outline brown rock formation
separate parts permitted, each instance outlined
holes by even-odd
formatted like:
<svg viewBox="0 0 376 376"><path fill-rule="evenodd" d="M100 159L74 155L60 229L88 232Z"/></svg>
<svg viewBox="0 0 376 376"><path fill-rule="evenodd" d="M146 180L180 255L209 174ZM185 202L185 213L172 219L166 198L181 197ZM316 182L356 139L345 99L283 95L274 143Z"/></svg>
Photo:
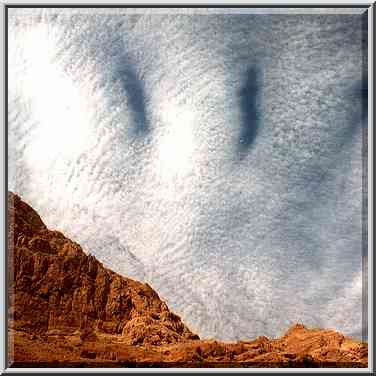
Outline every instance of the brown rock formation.
<svg viewBox="0 0 376 376"><path fill-rule="evenodd" d="M95 332L111 334L122 334L129 344L165 344L194 338L198 338L183 324L178 316L170 312L167 306L150 286L121 276L104 267L95 257L86 255L78 244L68 239L60 232L48 230L37 213L16 195L9 192L8 197L9 218L9 255L10 259L9 292L9 323L11 328L37 334L41 334L58 332L69 336L79 329L82 337L87 337L89 332Z"/></svg>
<svg viewBox="0 0 376 376"><path fill-rule="evenodd" d="M225 343L212 340L201 340L188 329L174 313L170 312L167 306L150 286L121 276L105 268L95 257L86 255L78 244L73 242L57 231L48 230L37 213L14 193L9 193L8 198L9 316L9 360L16 367L176 367L368 367L368 346L332 330L308 329L300 324L293 325L282 337L275 339L260 337L253 340L234 343Z"/></svg>

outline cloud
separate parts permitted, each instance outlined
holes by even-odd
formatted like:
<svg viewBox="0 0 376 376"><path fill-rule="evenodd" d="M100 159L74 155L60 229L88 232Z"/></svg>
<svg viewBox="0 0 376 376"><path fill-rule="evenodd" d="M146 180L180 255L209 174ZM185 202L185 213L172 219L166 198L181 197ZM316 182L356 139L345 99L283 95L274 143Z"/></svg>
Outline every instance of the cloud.
<svg viewBox="0 0 376 376"><path fill-rule="evenodd" d="M361 318L362 196L362 117L360 113L365 91L353 90L362 80L362 15L223 15L169 16L165 14L126 15L126 10L104 14L91 10L85 13L50 11L26 15L13 8L10 13L9 44L9 152L10 188L18 193L40 213L49 227L61 230L117 272L149 282L177 313L200 335L228 339L281 334L291 322L297 321L316 326L333 326L348 334L360 335ZM246 152L238 160L240 137Z"/></svg>

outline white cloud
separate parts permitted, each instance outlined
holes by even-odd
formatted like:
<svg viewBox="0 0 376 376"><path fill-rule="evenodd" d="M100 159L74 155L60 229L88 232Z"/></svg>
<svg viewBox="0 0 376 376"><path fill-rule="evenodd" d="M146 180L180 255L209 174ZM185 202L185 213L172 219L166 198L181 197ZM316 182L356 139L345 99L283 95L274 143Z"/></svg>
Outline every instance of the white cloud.
<svg viewBox="0 0 376 376"><path fill-rule="evenodd" d="M280 15L272 20L264 16L205 16L183 17L147 16L135 19L117 15L72 15L68 12L25 15L13 11L10 19L9 158L11 175L10 186L39 211L49 227L61 230L118 272L148 281L199 335L228 339L280 334L290 322L299 320L311 325L336 326L338 330L353 334L359 329L361 286L359 278L361 253L361 134L357 125L360 103L348 98L347 93L361 79L360 18L296 16L295 21ZM239 114L238 96L247 66L258 64L263 73L260 104L261 124L255 142L242 160L236 156ZM145 87L144 111L150 124L148 132L136 138L130 134L134 119L119 72L130 65ZM337 306L346 307L346 315Z"/></svg>

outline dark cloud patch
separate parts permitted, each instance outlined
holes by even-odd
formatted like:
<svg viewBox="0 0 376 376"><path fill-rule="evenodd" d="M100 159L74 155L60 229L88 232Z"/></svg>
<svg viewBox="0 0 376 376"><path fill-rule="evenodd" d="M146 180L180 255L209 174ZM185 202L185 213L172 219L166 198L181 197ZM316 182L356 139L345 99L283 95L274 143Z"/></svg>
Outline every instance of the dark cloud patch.
<svg viewBox="0 0 376 376"><path fill-rule="evenodd" d="M363 79L361 81L356 90L358 91L360 98L362 102L362 113L361 115L364 127L367 127L368 111L368 79L367 75L364 75Z"/></svg>
<svg viewBox="0 0 376 376"><path fill-rule="evenodd" d="M128 102L130 112L133 118L131 134L135 136L142 136L148 133L150 129L146 108L147 107L145 91L143 82L129 61L125 61L123 65L119 67L114 78L120 80L123 90Z"/></svg>
<svg viewBox="0 0 376 376"><path fill-rule="evenodd" d="M256 66L251 66L247 71L244 78L244 84L239 92L239 102L242 114L241 116L239 142L239 151L241 155L247 152L254 142L260 125L261 113L260 115L259 104L261 88L261 74L260 69Z"/></svg>

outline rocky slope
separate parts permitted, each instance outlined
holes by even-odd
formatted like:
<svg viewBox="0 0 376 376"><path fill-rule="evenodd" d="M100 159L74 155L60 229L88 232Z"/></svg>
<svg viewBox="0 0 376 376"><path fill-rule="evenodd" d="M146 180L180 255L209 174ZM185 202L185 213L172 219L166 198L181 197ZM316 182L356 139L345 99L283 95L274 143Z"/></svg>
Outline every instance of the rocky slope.
<svg viewBox="0 0 376 376"><path fill-rule="evenodd" d="M299 324L292 326L282 338L270 339L264 337L233 343L224 343L212 340L201 340L186 327L178 316L171 312L150 286L121 276L104 267L95 257L85 254L78 244L68 239L60 232L47 229L38 214L18 196L8 192L8 220L9 272L8 297L9 357L11 365L19 367L67 366L110 367L279 367L366 367L368 363L368 349L367 344L357 342L332 330L308 329Z"/></svg>
<svg viewBox="0 0 376 376"><path fill-rule="evenodd" d="M48 230L37 213L16 195L10 192L8 196L9 246L9 269L9 319L10 327L36 334L47 334L57 332L68 336L78 330L83 336L101 332L109 334L120 334L130 344L144 345L149 344L157 345L197 338L167 306L150 286L121 276L105 268L95 257L86 255L78 244L68 239L61 232Z"/></svg>

